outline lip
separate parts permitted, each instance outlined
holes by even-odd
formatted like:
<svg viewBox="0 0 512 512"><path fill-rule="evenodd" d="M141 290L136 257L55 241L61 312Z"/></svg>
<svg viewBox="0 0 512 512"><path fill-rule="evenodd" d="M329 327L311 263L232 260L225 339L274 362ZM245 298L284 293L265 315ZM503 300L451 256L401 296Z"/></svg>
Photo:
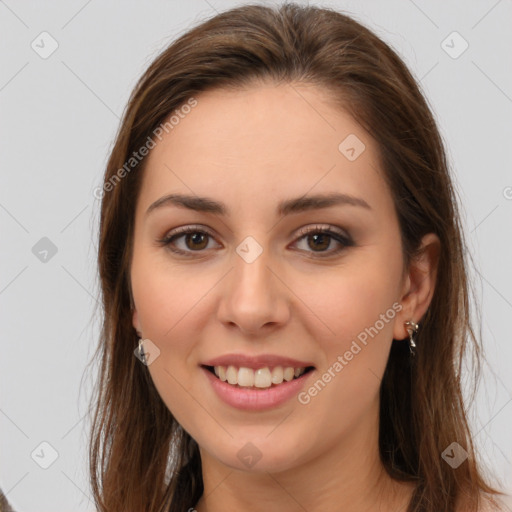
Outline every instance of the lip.
<svg viewBox="0 0 512 512"><path fill-rule="evenodd" d="M226 354L201 363L204 366L227 366L232 365L238 367L243 367L257 369L267 367L274 368L272 367L278 366L299 368L314 366L313 362L301 361L287 357L269 354L263 354L254 356L250 356L242 354Z"/></svg>
<svg viewBox="0 0 512 512"><path fill-rule="evenodd" d="M202 365L201 370L205 375L216 394L223 402L235 408L248 411L260 411L277 407L283 404L297 395L306 385L311 375L315 373L314 369L293 380L268 388L257 389L238 387L222 381L210 371Z"/></svg>

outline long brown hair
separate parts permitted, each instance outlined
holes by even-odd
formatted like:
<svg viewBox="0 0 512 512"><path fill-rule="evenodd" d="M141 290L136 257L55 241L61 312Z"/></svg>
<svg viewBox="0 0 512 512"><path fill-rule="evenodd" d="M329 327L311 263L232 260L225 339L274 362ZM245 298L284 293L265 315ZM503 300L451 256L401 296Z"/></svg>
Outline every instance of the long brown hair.
<svg viewBox="0 0 512 512"><path fill-rule="evenodd" d="M101 212L98 259L104 315L100 342L96 353L100 359L100 371L90 443L90 473L93 493L99 512L136 511L186 511L197 502L203 491L201 464L197 443L182 429L161 399L146 369L133 355L138 339L131 322L130 266L136 204L146 158L127 170L126 163L171 114L202 91L219 87L241 87L260 80L314 84L329 92L333 102L350 113L377 141L382 167L392 193L402 236L404 266L414 258L424 234L436 232L442 244L435 293L417 336L417 355L411 364L406 343L394 340L381 388L379 445L382 464L393 479L415 482L415 491L407 512L452 512L463 498L468 504L467 510L477 510L481 492L497 492L487 485L477 462L466 415L461 378L462 361L469 347L477 363L473 368L475 381L478 375L480 347L469 317L470 285L468 281L465 245L456 201L443 144L431 112L415 80L396 53L368 29L347 16L331 9L287 4L278 7L247 5L218 14L180 37L154 60L137 84L127 105L105 173ZM441 453L455 441L468 452L467 460L455 470L441 458Z"/></svg>

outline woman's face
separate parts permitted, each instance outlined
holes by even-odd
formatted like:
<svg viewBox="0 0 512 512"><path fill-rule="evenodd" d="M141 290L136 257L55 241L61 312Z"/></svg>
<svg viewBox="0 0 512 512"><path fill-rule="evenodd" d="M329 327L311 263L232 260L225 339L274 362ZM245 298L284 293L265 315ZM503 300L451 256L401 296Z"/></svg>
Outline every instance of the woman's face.
<svg viewBox="0 0 512 512"><path fill-rule="evenodd" d="M185 430L198 442L203 456L233 468L273 471L286 470L343 447L362 450L365 442L377 432L379 388L393 338L405 337L400 303L405 283L399 227L390 192L379 168L376 144L349 115L335 108L321 89L314 86L265 84L234 92L217 90L196 95L197 103L151 150L137 204L131 279L135 306L133 325L147 341L148 352L161 351L147 368L163 401ZM242 385L226 383L203 367L224 355L229 379L240 377ZM269 386L269 378L280 382L292 366L314 366L298 379ZM322 202L321 197L339 195L338 200ZM188 226L192 233L175 233ZM329 229L333 234L322 234L318 229ZM249 386L253 377L260 387ZM185 196L173 201L169 195Z"/></svg>

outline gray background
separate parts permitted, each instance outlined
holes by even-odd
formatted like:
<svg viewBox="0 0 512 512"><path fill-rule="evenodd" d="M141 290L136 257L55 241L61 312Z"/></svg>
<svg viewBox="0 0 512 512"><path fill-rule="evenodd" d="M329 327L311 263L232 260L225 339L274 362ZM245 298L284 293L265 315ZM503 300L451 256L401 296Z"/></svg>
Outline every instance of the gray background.
<svg viewBox="0 0 512 512"><path fill-rule="evenodd" d="M0 1L0 29L4 42L0 49L0 167L1 171L0 204L1 241L0 300L2 344L0 424L1 428L0 485L18 512L92 511L86 464L87 419L85 415L95 370L85 372L98 336L97 306L98 288L95 259L99 202L92 193L99 186L109 150L128 96L138 77L162 48L197 22L242 2L213 0L128 2L91 0L42 2ZM482 335L488 362L472 418L474 432L485 462L507 489L512 490L512 376L511 372L512 256L512 117L511 32L512 8L510 0L461 1L334 1L318 3L345 11L373 29L399 52L420 82L436 116L447 145L463 209L466 236L476 267L473 273L482 319ZM30 46L34 40L39 52L51 50L51 40L39 35L46 30L58 44L56 52L44 59ZM448 35L456 30L470 46L457 58L452 57L463 48L463 41ZM59 456L47 470L39 466L51 462L52 449L39 443L48 442ZM47 237L58 251L53 256L48 244Z"/></svg>

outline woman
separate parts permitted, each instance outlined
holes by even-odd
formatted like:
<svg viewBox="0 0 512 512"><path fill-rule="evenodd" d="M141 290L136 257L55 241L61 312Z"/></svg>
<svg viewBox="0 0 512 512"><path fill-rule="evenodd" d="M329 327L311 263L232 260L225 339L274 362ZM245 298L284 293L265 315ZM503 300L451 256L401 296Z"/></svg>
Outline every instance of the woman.
<svg viewBox="0 0 512 512"><path fill-rule="evenodd" d="M222 13L180 37L150 65L133 92L107 166L102 194L99 263L105 313L100 350L102 364L90 451L91 482L99 511L321 510L459 512L489 510L497 493L486 481L476 459L461 392L461 359L468 347L478 356L478 345L470 321L465 246L442 141L426 101L400 58L369 30L348 17L331 10L290 4L277 8L249 5Z"/></svg>

